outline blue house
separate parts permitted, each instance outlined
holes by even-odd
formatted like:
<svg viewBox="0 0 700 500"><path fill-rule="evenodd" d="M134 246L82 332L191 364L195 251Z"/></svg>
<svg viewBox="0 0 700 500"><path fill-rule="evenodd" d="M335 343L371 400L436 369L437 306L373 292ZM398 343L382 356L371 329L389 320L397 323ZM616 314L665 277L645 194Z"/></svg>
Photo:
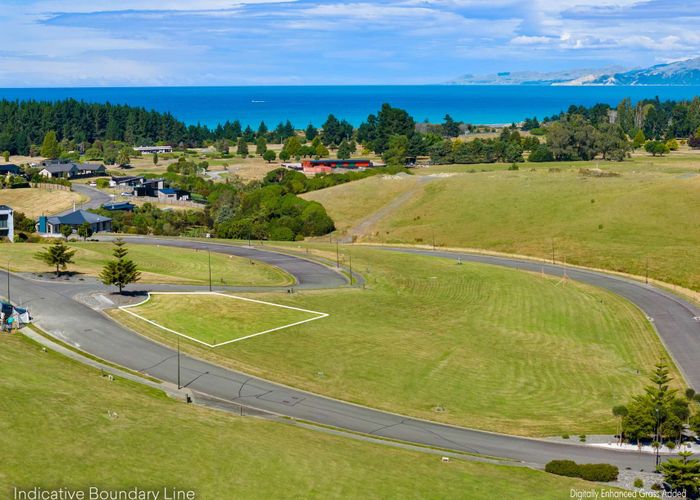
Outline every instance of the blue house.
<svg viewBox="0 0 700 500"><path fill-rule="evenodd" d="M113 202L106 204L102 205L102 208L109 211L134 211L135 205L129 202Z"/></svg>
<svg viewBox="0 0 700 500"><path fill-rule="evenodd" d="M19 175L20 173L20 169L17 165L13 164L3 164L1 165L0 166L0 175L5 175L9 173L15 175Z"/></svg>
<svg viewBox="0 0 700 500"><path fill-rule="evenodd" d="M36 225L37 232L44 235L60 235L63 226L69 226L74 230L76 230L85 223L88 223L94 233L101 232L108 232L112 230L112 219L105 217L83 210L77 210L64 215L54 216L41 216Z"/></svg>

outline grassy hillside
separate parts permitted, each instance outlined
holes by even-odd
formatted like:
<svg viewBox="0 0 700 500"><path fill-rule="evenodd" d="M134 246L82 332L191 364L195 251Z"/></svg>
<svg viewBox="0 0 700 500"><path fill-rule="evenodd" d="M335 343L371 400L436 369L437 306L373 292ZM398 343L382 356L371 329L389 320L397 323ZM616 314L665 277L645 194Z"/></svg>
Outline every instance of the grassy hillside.
<svg viewBox="0 0 700 500"><path fill-rule="evenodd" d="M548 435L613 432L616 426L609 408L626 401L641 390L646 380L645 372L665 351L643 315L633 305L602 290L571 283L564 285L538 275L477 264L456 265L455 261L391 253L372 249L352 248L353 266L369 278L367 289L298 292L294 294L251 294L254 298L329 313L330 317L211 350L185 341L180 345L194 354L268 378L327 395L375 407L434 420L497 431L530 435ZM113 314L131 328L174 345L175 337L119 310ZM336 248L328 245L329 257Z"/></svg>
<svg viewBox="0 0 700 500"><path fill-rule="evenodd" d="M38 346L18 335L0 335L0 446L3 464L0 470L0 497L11 498L13 486L29 488L34 486L80 488L97 485L103 488L162 488L166 485L195 490L201 500L239 498L494 498L565 498L571 488L588 489L594 485L531 470L453 460L448 464L441 463L438 457L342 438L252 418L244 418L174 402L156 392L122 380L110 382L94 371L50 352L42 352Z"/></svg>
<svg viewBox="0 0 700 500"><path fill-rule="evenodd" d="M23 188L19 189L6 189L0 190L0 204L8 205L16 211L24 213L26 217L36 218L42 215L48 215L58 213L72 208L74 203L79 203L84 200L79 194L70 191L41 189L37 188Z"/></svg>
<svg viewBox="0 0 700 500"><path fill-rule="evenodd" d="M208 252L155 245L127 245L129 256L142 271L142 281L148 283L174 283L198 285L209 284ZM214 285L284 285L292 282L292 277L278 269L263 263L245 258L211 253L212 277ZM30 272L51 273L54 269L34 257L36 253L41 251L50 243L42 244L21 243L13 244L0 244L0 252L3 261L0 265L6 266L9 258L11 270L19 272ZM74 242L69 245L78 250L73 259L76 263L69 265L68 270L91 276L97 276L106 262L112 258L113 244L100 242Z"/></svg>
<svg viewBox="0 0 700 500"><path fill-rule="evenodd" d="M476 248L550 258L553 250L556 260L643 275L648 261L650 276L700 291L700 254L694 250L700 246L700 163L683 156L663 159L640 158L620 164L601 163L606 169L621 172L621 177L604 178L579 175L579 163L572 168L569 164L539 166L534 170L506 171L478 165L435 167L418 173L452 172L453 177L433 179L429 182L406 184L413 192L402 204L367 225L358 225L365 218L372 219L375 207L390 204L397 196L381 189L382 184L363 181L337 187L333 193L320 191L306 196L322 201L330 214L345 232L349 227L360 228L359 241L432 244L433 238L439 246ZM346 211L347 199L376 197L375 206L358 205L355 212ZM482 167L492 171L481 172Z"/></svg>

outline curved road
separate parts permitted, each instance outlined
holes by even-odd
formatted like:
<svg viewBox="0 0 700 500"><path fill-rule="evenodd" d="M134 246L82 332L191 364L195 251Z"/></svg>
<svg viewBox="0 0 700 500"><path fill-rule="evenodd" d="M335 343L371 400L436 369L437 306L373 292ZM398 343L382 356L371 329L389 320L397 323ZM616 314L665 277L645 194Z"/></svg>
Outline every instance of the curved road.
<svg viewBox="0 0 700 500"><path fill-rule="evenodd" d="M582 462L605 462L636 469L653 469L654 457L648 454L614 451L576 444L568 444L490 433L425 421L346 403L263 380L200 360L182 354L181 369L183 384L197 393L240 404L255 409L376 436L466 452L512 459L539 466L554 458L568 458ZM127 330L100 313L74 300L76 290L84 291L89 286L33 281L11 275L12 298L31 308L38 325L58 338L96 356L165 381L175 382L177 378L177 356L174 350ZM670 294L634 281L600 273L566 268L568 277L605 288L628 298L653 318L657 329L691 386L700 389L700 324L692 318L700 315L697 308ZM202 249L253 258L279 267L295 276L300 287L312 288L341 286L346 283L342 276L321 264L290 255L244 246L239 247L206 242L141 238L125 238L132 243L152 243ZM565 271L561 266L498 257L423 250L385 248L394 251L452 258L560 275Z"/></svg>

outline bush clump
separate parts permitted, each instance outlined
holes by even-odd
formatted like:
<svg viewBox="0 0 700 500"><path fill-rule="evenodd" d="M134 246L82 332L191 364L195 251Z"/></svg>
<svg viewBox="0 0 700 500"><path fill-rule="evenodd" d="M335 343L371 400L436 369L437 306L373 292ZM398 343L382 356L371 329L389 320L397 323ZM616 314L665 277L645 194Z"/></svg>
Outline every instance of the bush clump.
<svg viewBox="0 0 700 500"><path fill-rule="evenodd" d="M617 480L619 471L618 467L608 464L578 464L571 460L554 460L545 465L545 471L554 474L569 477L577 477L589 481L608 482Z"/></svg>

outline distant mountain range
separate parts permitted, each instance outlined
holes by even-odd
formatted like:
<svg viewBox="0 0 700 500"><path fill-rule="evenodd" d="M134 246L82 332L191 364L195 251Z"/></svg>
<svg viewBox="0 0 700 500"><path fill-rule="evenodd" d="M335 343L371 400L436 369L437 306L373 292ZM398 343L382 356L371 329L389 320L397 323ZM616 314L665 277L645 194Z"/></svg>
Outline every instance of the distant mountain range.
<svg viewBox="0 0 700 500"><path fill-rule="evenodd" d="M581 86L610 85L660 85L677 86L700 85L700 57L671 63L655 65L647 68L633 69L618 67L610 67L599 69L584 69L545 73L525 71L519 72L505 72L488 75L464 75L446 84L455 85L558 85Z"/></svg>

